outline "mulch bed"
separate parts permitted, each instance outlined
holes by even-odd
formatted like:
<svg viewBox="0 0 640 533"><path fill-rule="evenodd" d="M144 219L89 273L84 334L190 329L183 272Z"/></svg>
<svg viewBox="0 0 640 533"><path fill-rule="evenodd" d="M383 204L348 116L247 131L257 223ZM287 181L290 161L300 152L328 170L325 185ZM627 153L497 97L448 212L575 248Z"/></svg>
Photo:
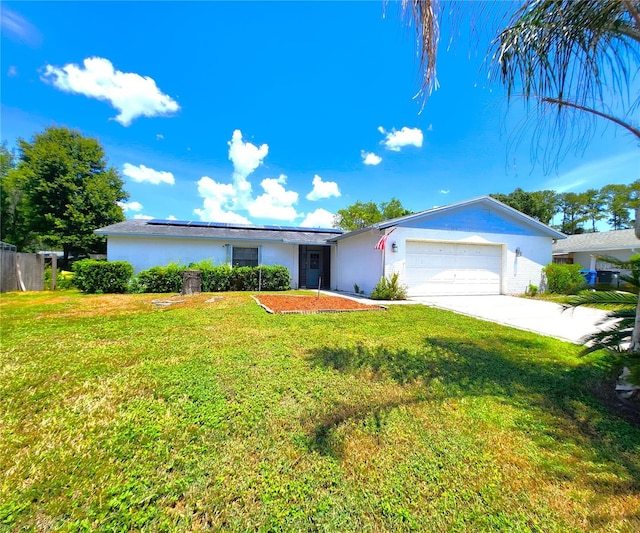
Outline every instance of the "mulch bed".
<svg viewBox="0 0 640 533"><path fill-rule="evenodd" d="M385 310L385 307L377 305L366 305L350 299L341 297L319 294L321 295L308 295L302 296L294 295L261 295L253 297L256 302L264 308L267 312L275 314L305 314L362 311L376 311Z"/></svg>

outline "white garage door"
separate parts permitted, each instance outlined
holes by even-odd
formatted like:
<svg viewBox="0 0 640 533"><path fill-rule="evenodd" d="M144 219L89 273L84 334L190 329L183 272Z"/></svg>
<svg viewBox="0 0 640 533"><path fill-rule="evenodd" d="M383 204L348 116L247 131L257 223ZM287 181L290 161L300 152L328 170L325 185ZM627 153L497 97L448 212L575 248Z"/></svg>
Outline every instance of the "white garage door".
<svg viewBox="0 0 640 533"><path fill-rule="evenodd" d="M483 294L500 294L502 254L502 246L496 245L447 243L407 241L406 274L406 282L408 286L408 295L414 296Z"/></svg>

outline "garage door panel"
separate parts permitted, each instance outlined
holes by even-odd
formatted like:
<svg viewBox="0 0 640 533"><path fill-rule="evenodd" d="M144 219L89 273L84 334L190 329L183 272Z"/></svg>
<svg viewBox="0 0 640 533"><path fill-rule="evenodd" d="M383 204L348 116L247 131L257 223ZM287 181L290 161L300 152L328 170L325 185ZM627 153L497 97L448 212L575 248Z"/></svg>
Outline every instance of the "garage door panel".
<svg viewBox="0 0 640 533"><path fill-rule="evenodd" d="M500 294L502 250L501 245L484 245L448 243L409 242L407 244L406 269L406 278L409 296L430 295L494 294Z"/></svg>

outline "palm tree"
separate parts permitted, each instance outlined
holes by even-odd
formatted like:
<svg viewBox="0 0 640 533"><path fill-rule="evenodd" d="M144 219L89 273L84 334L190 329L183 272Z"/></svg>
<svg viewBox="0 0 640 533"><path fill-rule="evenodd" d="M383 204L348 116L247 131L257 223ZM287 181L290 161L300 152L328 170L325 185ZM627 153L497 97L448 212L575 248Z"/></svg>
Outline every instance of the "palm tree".
<svg viewBox="0 0 640 533"><path fill-rule="evenodd" d="M628 346L631 342L633 336L640 289L640 255L636 255L627 261L622 261L609 256L603 256L598 258L629 272L630 274L620 273L620 280L624 283L623 290L583 292L578 295L571 297L566 306L571 308L587 305L597 305L611 308L605 319L605 323L612 319L612 325L608 328L593 333L584 338L585 346L583 354L591 353L602 349L617 356L620 360L621 365L627 366L631 372L631 382L640 383L640 352L629 350Z"/></svg>
<svg viewBox="0 0 640 533"><path fill-rule="evenodd" d="M614 116L609 109L605 87L614 92L616 98L624 98L625 113L631 115L638 104L638 95L630 95L630 86L640 60L640 0L526 0L511 16L506 26L492 42L489 58L493 79L504 85L509 99L520 97L529 102L534 102L541 118L548 119L548 107L555 109L559 135L575 125L575 120L566 121L569 111L577 110L609 120L624 128L640 141L640 129L624 117ZM402 0L403 10L415 23L422 73L422 93L425 98L437 87L436 70L436 57L439 35L439 16L443 2L436 0Z"/></svg>

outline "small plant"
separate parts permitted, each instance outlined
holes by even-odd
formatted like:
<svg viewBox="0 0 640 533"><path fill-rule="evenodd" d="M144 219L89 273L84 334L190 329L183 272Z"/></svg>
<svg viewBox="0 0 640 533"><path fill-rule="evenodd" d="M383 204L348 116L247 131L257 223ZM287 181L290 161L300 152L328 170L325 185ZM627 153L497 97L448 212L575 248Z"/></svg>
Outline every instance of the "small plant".
<svg viewBox="0 0 640 533"><path fill-rule="evenodd" d="M377 300L403 300L407 298L406 288L400 284L398 280L399 276L398 272L388 278L382 277L373 290L370 297Z"/></svg>
<svg viewBox="0 0 640 533"><path fill-rule="evenodd" d="M535 285L533 284L529 284L528 286L525 294L531 297L533 297L537 296L539 288Z"/></svg>

